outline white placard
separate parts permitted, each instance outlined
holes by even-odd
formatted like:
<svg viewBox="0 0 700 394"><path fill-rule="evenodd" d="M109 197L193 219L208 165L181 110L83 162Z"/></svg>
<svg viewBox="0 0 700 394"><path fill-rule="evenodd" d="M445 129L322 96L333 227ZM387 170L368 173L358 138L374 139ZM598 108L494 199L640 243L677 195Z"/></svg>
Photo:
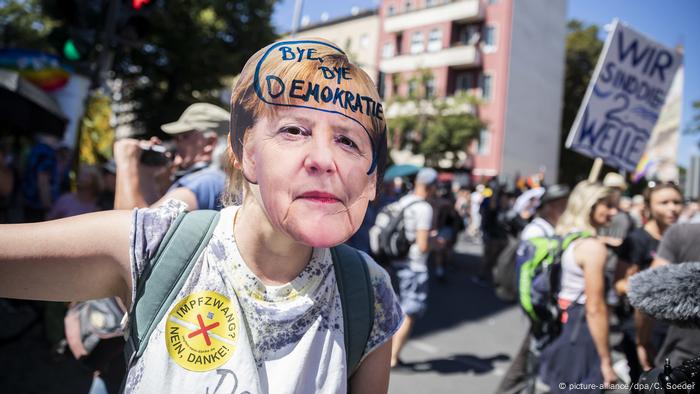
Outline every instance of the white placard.
<svg viewBox="0 0 700 394"><path fill-rule="evenodd" d="M633 171L645 150L647 142L655 125L676 71L682 62L682 56L674 51L648 38L615 20L607 39L585 96L567 140L566 147L592 158L601 158L607 164L626 171Z"/></svg>

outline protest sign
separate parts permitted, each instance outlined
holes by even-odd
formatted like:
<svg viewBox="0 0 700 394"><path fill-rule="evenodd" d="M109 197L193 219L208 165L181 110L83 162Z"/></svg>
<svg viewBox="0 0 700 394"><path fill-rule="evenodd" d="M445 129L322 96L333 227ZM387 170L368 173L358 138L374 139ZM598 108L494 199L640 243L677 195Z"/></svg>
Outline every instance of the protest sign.
<svg viewBox="0 0 700 394"><path fill-rule="evenodd" d="M667 93L676 72L682 61L681 55L622 24L615 20L609 34L585 96L567 140L566 147L592 158L600 158L607 164L625 171L633 171L637 163L644 152L652 130L656 124Z"/></svg>

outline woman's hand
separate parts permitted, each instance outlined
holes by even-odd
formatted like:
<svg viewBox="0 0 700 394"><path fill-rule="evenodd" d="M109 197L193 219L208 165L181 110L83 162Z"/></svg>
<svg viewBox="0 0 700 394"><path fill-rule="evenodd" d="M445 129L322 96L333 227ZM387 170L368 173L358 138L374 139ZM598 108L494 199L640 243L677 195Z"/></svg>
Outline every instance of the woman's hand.
<svg viewBox="0 0 700 394"><path fill-rule="evenodd" d="M610 359L601 360L601 372L603 376L603 381L605 386L608 387L617 381L618 378L612 367Z"/></svg>

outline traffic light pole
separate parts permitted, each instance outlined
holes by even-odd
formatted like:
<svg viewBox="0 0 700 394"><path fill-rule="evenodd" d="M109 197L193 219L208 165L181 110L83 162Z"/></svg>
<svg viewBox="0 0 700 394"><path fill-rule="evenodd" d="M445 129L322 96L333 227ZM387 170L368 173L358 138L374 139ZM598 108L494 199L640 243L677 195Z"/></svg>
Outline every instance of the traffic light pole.
<svg viewBox="0 0 700 394"><path fill-rule="evenodd" d="M114 58L114 48L117 18L119 14L120 0L109 0L107 17L100 47L97 65L92 77L92 83L91 90L98 89L103 86L108 74L112 67Z"/></svg>

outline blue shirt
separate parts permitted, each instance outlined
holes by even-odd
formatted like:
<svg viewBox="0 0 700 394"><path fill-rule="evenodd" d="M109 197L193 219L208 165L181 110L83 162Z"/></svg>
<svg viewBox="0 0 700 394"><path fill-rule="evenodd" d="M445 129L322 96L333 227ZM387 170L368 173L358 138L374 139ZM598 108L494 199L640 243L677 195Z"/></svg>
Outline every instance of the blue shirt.
<svg viewBox="0 0 700 394"><path fill-rule="evenodd" d="M173 183L168 191L183 187L191 191L195 194L198 206L197 209L207 209L220 210L222 206L220 198L224 190L226 176L224 172L217 168L213 167L209 167L204 169L190 173L180 178Z"/></svg>
<svg viewBox="0 0 700 394"><path fill-rule="evenodd" d="M39 193L38 184L38 174L44 172L49 173L50 179L50 191L52 202L58 199L60 192L60 181L58 171L56 152L52 147L44 143L40 142L33 146L27 158L24 183L22 190L25 204L30 207L36 209L48 208L43 206Z"/></svg>

